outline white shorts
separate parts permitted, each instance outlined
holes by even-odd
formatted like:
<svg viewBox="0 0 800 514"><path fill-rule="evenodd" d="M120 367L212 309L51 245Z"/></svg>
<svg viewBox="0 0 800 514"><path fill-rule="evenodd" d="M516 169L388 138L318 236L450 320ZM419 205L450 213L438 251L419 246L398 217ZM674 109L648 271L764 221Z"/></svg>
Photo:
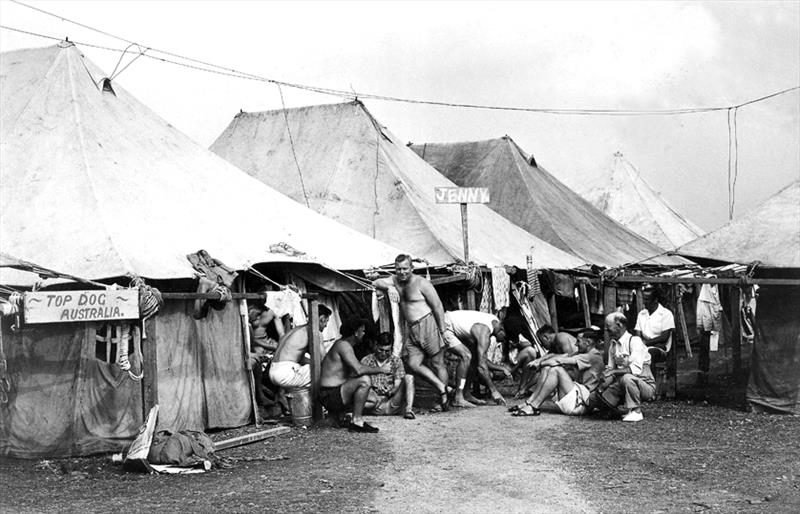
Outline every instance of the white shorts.
<svg viewBox="0 0 800 514"><path fill-rule="evenodd" d="M568 415L583 415L588 409L586 402L590 394L587 388L583 384L575 383L571 391L556 402L556 404L562 413Z"/></svg>
<svg viewBox="0 0 800 514"><path fill-rule="evenodd" d="M276 362L272 361L270 369L269 376L272 382L279 386L286 388L291 388L306 387L310 386L311 381L310 372L310 365L306 364L302 365L298 363L290 361L284 361Z"/></svg>

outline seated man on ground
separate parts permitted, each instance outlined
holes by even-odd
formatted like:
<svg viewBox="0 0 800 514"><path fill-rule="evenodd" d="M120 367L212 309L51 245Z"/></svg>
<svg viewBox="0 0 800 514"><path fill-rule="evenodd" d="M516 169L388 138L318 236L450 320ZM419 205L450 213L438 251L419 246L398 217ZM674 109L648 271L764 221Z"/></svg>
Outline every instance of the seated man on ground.
<svg viewBox="0 0 800 514"><path fill-rule="evenodd" d="M342 338L335 342L323 359L321 369L319 398L322 405L332 414L337 416L343 413L348 406L352 406L353 416L348 428L350 432L373 433L379 430L364 421L363 416L364 408L370 392L371 382L367 375L387 374L392 372L391 360L380 366L365 366L356 359L353 347L363 337L365 330L365 323L360 320L346 319L340 329Z"/></svg>
<svg viewBox="0 0 800 514"><path fill-rule="evenodd" d="M376 415L396 415L402 412L405 419L416 419L412 408L414 399L414 379L413 375L405 373L402 362L399 357L392 355L393 341L390 333L384 331L373 343L373 352L361 359L361 365L378 369L388 362L391 369L389 373L380 373L371 375L371 386L365 408L366 413Z"/></svg>
<svg viewBox="0 0 800 514"><path fill-rule="evenodd" d="M445 330L443 335L448 350L459 355L460 360L456 375L457 387L454 397L453 406L466 407L472 407L476 400L469 393L468 382L466 357L471 355L471 360L476 362L476 370L478 375L489 389L493 400L497 404L506 404L505 400L499 392L492 379L490 368L503 371L505 376L510 377L510 371L505 367L489 363L487 356L491 336L496 337L499 342L506 340L502 324L496 316L478 311L458 310L445 313Z"/></svg>
<svg viewBox="0 0 800 514"><path fill-rule="evenodd" d="M299 325L284 334L279 342L270 365L269 377L274 384L286 388L295 388L310 387L311 378L310 367L306 354L308 347L308 329L306 325ZM318 307L319 325L319 331L322 332L327 324L332 311L320 303Z"/></svg>
<svg viewBox="0 0 800 514"><path fill-rule="evenodd" d="M589 403L594 407L616 409L622 405L627 411L622 420L628 422L637 422L643 419L641 403L655 398L655 381L650 369L650 353L641 338L631 335L627 330L627 319L623 313L615 312L605 318L605 329L611 339L608 355L608 364L605 369L604 376L605 380L604 389L600 388L592 396Z"/></svg>
<svg viewBox="0 0 800 514"><path fill-rule="evenodd" d="M598 330L589 329L579 333L577 340L578 352L570 356L560 355L542 361L541 377L533 393L522 406L512 407L513 416L535 416L540 414L540 407L545 400L557 392L558 396L557 406L563 414L572 415L582 415L589 411L588 402L591 393L595 391L602 380L604 368L603 353L598 347L601 340L601 335ZM574 381L564 366L575 366L580 374L580 380Z"/></svg>
<svg viewBox="0 0 800 514"><path fill-rule="evenodd" d="M557 332L549 325L545 324L536 332L536 336L539 340L544 348L548 352L546 355L535 358L526 364L528 371L524 373L518 388L518 397L520 398L530 394L540 379L540 372L542 360L559 356L566 356L574 354L578 351L575 337L565 332ZM573 367L568 368L573 379L577 379L577 370Z"/></svg>

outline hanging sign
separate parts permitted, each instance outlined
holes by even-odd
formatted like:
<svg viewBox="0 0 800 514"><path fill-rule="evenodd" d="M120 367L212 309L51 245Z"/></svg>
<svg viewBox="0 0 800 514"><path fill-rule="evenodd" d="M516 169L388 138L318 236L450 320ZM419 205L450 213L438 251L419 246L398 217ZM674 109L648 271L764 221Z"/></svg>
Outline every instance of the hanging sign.
<svg viewBox="0 0 800 514"><path fill-rule="evenodd" d="M460 204L473 203L481 203L485 204L490 202L489 188L483 187L435 187L435 195L436 203L456 203Z"/></svg>
<svg viewBox="0 0 800 514"><path fill-rule="evenodd" d="M24 293L24 318L26 323L83 322L89 321L139 319L139 288L130 289L73 291L29 292Z"/></svg>

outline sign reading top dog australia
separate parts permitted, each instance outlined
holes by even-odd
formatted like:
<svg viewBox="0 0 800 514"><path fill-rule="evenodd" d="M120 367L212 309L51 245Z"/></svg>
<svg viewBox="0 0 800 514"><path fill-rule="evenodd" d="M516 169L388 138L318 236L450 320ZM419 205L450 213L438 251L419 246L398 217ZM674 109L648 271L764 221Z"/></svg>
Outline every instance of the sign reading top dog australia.
<svg viewBox="0 0 800 514"><path fill-rule="evenodd" d="M24 293L24 315L26 323L83 322L90 321L134 319L139 318L139 293L138 288L115 290L99 290L52 292L34 292Z"/></svg>
<svg viewBox="0 0 800 514"><path fill-rule="evenodd" d="M435 197L436 203L454 203L458 204L475 203L481 203L485 204L490 202L490 198L489 189L484 187L435 187Z"/></svg>

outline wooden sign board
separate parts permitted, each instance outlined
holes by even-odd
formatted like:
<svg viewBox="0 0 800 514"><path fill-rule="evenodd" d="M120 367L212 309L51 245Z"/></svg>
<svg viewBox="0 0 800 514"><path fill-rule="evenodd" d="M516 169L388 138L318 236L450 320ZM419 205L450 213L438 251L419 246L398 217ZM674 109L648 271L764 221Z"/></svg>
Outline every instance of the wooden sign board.
<svg viewBox="0 0 800 514"><path fill-rule="evenodd" d="M139 291L137 287L131 289L70 291L34 292L24 292L24 318L26 323L83 322L90 321L134 319L139 318Z"/></svg>
<svg viewBox="0 0 800 514"><path fill-rule="evenodd" d="M489 189L484 187L435 187L435 195L436 203L454 203L458 204L477 203L481 203L485 204L490 202L490 198Z"/></svg>

